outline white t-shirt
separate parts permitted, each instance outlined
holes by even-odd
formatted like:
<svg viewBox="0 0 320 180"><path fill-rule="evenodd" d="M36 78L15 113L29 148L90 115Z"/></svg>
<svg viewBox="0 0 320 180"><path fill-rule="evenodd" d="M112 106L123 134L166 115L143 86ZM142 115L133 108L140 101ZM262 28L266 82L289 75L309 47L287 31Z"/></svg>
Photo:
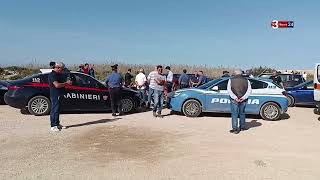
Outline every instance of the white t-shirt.
<svg viewBox="0 0 320 180"><path fill-rule="evenodd" d="M146 76L144 76L146 75L140 72L137 76L136 75L135 81L138 86L137 85L137 89L144 89L146 88L146 84L145 86L147 80ZM139 87L140 86L142 87Z"/></svg>
<svg viewBox="0 0 320 180"><path fill-rule="evenodd" d="M308 74L303 74L303 77L306 81L307 79Z"/></svg>
<svg viewBox="0 0 320 180"><path fill-rule="evenodd" d="M167 81L172 83L173 79L173 72L172 71L168 71L167 80Z"/></svg>

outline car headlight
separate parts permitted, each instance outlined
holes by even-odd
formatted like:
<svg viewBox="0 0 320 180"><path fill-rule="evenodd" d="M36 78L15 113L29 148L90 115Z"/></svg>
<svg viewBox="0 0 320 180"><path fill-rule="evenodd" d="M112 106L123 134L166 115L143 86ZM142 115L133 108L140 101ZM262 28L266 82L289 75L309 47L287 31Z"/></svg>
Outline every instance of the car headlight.
<svg viewBox="0 0 320 180"><path fill-rule="evenodd" d="M171 97L176 97L180 95L182 93L180 92L174 92L173 96Z"/></svg>

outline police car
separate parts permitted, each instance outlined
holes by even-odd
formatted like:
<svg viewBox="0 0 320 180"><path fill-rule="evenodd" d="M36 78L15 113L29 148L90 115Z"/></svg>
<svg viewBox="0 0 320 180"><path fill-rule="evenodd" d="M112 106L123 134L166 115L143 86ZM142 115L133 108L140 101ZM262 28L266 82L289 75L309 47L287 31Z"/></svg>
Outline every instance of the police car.
<svg viewBox="0 0 320 180"><path fill-rule="evenodd" d="M70 86L66 86L64 98L62 102L61 110L69 112L75 111L86 112L94 111L92 112L107 111L111 110L109 92L107 87L94 78L85 74L77 72L66 72L65 75L69 77L73 84ZM5 95L4 99L7 104L15 108L19 108L24 112L25 110L34 115L46 115L50 113L51 106L50 99L50 93L48 81L48 77L49 73L41 73L19 80L11 81L8 87L8 91ZM140 99L136 91L124 88L121 99L123 111L125 113L133 112L140 103Z"/></svg>
<svg viewBox="0 0 320 180"><path fill-rule="evenodd" d="M221 78L219 79L213 80L197 88L186 89L182 89L177 91L170 94L171 100L171 110L178 112L182 112L185 116L192 117L197 117L203 112L230 113L230 101L229 96L227 92L227 86L229 78ZM268 120L275 120L279 119L281 115L287 111L288 107L288 101L284 90L268 80L253 79L249 78L252 88L252 95L249 97L246 108L246 114L260 115L263 119Z"/></svg>

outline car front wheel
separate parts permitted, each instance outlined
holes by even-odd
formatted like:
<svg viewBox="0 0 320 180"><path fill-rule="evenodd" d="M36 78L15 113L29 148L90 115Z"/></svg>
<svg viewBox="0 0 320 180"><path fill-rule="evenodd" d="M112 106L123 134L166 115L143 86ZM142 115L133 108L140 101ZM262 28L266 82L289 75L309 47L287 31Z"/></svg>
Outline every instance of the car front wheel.
<svg viewBox="0 0 320 180"><path fill-rule="evenodd" d="M293 96L289 95L287 97L288 101L288 105L289 107L293 107L295 104L295 100Z"/></svg>
<svg viewBox="0 0 320 180"><path fill-rule="evenodd" d="M32 98L31 98L28 103L28 110L30 113L30 114L38 116L47 115L50 113L51 105L50 101L47 97L43 96L36 96Z"/></svg>
<svg viewBox="0 0 320 180"><path fill-rule="evenodd" d="M191 99L193 100L188 100L184 103L182 108L183 112L184 115L188 117L198 117L201 113L202 112L201 105L197 100L195 100Z"/></svg>
<svg viewBox="0 0 320 180"><path fill-rule="evenodd" d="M261 109L260 112L261 117L265 120L272 120L270 121L278 120L280 118L281 114L281 110L279 106L280 105L276 105L278 104L271 102L267 102L269 103L264 104Z"/></svg>
<svg viewBox="0 0 320 180"><path fill-rule="evenodd" d="M135 105L134 100L133 102L132 98L128 97L125 97L121 99L122 108L122 112L125 113L129 113L134 111Z"/></svg>

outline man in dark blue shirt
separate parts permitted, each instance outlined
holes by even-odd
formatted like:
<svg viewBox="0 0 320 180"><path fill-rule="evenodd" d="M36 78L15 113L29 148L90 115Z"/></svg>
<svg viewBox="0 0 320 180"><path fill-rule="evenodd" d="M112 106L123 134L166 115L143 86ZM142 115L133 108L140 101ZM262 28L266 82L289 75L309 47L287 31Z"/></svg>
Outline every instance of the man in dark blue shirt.
<svg viewBox="0 0 320 180"><path fill-rule="evenodd" d="M60 62L61 63L55 63L55 64L51 73L49 74L48 79L50 91L51 105L50 117L51 127L51 131L57 132L61 130L66 128L60 124L59 116L60 114L60 108L62 99L65 92L65 86L73 84L69 81L65 82L65 79L63 75L64 65L64 64Z"/></svg>
<svg viewBox="0 0 320 180"><path fill-rule="evenodd" d="M188 75L186 74L187 72L186 68L185 70L184 68L183 72L179 78L178 82L181 89L186 88L190 87L189 86L190 79Z"/></svg>
<svg viewBox="0 0 320 180"><path fill-rule="evenodd" d="M206 83L207 81L207 77L205 76L204 75L203 71L199 71L198 75L199 73L199 77L198 81L194 86L194 87L198 87Z"/></svg>
<svg viewBox="0 0 320 180"><path fill-rule="evenodd" d="M121 96L122 95L121 90L122 92L122 77L120 73L118 73L118 64L111 66L112 70L113 71L111 75L107 77L106 83L108 86L110 90L110 97L112 113L112 116L116 116L116 111L118 110L120 116L122 115Z"/></svg>

